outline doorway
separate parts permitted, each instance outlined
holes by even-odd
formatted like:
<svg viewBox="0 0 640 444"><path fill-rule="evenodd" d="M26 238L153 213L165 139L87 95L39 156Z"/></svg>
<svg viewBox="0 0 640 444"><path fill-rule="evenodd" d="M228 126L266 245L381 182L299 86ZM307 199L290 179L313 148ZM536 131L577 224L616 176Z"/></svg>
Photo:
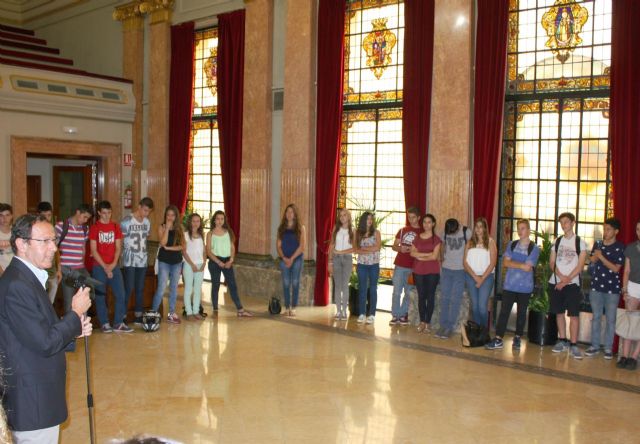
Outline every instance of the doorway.
<svg viewBox="0 0 640 444"><path fill-rule="evenodd" d="M97 191L95 187L93 178L96 171L96 165L89 164L85 166L53 166L52 170L53 206L53 213L59 218L63 219L73 215L75 210L80 204L84 203L94 207L97 201Z"/></svg>

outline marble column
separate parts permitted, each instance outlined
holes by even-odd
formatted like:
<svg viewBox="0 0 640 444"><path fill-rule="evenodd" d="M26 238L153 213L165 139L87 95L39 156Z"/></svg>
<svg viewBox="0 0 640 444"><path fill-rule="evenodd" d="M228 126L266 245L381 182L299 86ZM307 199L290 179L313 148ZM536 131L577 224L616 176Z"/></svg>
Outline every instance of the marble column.
<svg viewBox="0 0 640 444"><path fill-rule="evenodd" d="M169 183L168 172L169 140L169 94L171 47L170 35L171 13L173 6L173 1L154 0L145 2L141 5L141 11L150 16L150 64L148 117L149 121L148 128L147 183L147 194L154 200L155 208L150 217L153 226L156 227L162 223L164 210L168 203L168 187ZM156 230L152 229L152 238L156 238Z"/></svg>
<svg viewBox="0 0 640 444"><path fill-rule="evenodd" d="M271 93L272 83L272 40L273 2L269 0L253 0L246 3L245 30L244 96L243 101L243 145L241 179L241 231L239 252L264 256L269 255L271 238L270 225L271 199L271 161L272 127Z"/></svg>
<svg viewBox="0 0 640 444"><path fill-rule="evenodd" d="M435 0L434 57L431 126L428 181L428 196L427 209L441 220L453 217L468 225L470 221L471 145L472 112L473 60L473 0Z"/></svg>
<svg viewBox="0 0 640 444"><path fill-rule="evenodd" d="M135 109L135 116L132 131L132 156L133 160L132 171L133 203L137 202L142 198L141 193L140 173L143 168L143 107L142 103L143 95L144 49L144 18L140 10L140 2L136 1L118 7L114 10L113 18L122 22L123 30L123 77L133 82L132 88L136 104Z"/></svg>
<svg viewBox="0 0 640 444"><path fill-rule="evenodd" d="M307 241L304 259L315 259L314 181L315 165L315 121L316 29L316 0L299 0L295 2L289 1L286 19L285 70L284 79L283 146L281 179L281 211L290 203L295 203L299 210L301 218L307 229Z"/></svg>

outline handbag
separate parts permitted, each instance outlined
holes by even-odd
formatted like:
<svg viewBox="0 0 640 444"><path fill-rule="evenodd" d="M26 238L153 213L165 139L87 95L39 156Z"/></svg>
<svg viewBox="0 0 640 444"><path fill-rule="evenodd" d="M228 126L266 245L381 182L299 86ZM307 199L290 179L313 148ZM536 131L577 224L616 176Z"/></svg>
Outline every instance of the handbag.
<svg viewBox="0 0 640 444"><path fill-rule="evenodd" d="M462 343L463 347L479 347L483 346L488 343L491 339L488 331L486 327L482 326L471 320L467 320L469 321L464 322L461 329Z"/></svg>
<svg viewBox="0 0 640 444"><path fill-rule="evenodd" d="M413 272L408 275L407 282L408 285L414 285L415 287L415 281Z"/></svg>
<svg viewBox="0 0 640 444"><path fill-rule="evenodd" d="M615 332L619 337L635 341L640 340L640 311L636 310L627 310L622 308L618 308L617 311Z"/></svg>
<svg viewBox="0 0 640 444"><path fill-rule="evenodd" d="M271 297L271 298L268 304L268 309L269 313L273 315L280 314L282 309L281 304L279 298L275 297Z"/></svg>

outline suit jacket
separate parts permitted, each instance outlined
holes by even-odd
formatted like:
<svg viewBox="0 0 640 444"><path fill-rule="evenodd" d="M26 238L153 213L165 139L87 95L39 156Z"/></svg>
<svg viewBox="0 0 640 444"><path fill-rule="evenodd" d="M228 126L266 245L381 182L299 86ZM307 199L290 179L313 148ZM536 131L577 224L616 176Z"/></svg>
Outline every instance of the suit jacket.
<svg viewBox="0 0 640 444"><path fill-rule="evenodd" d="M69 312L62 319L58 318L41 283L30 269L16 257L11 262L0 279L0 354L5 377L5 391L3 402L9 425L14 431L31 431L59 425L67 419L67 412L65 388L66 380L66 359L63 351L66 345L82 332L81 321L76 312Z"/></svg>

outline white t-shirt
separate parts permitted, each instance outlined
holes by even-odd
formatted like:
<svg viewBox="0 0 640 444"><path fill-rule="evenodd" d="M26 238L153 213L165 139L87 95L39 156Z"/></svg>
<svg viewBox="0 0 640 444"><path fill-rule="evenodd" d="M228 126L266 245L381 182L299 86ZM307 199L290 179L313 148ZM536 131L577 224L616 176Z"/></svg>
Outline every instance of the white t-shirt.
<svg viewBox="0 0 640 444"><path fill-rule="evenodd" d="M466 260L469 266L474 272L478 276L482 276L490 265L491 260L490 256L490 252L488 249L481 247L475 247L467 249L467 256ZM493 273L495 268L490 272Z"/></svg>
<svg viewBox="0 0 640 444"><path fill-rule="evenodd" d="M576 250L576 243L575 234L570 238L562 237L556 255L556 268L565 276L569 275L579 263L579 256ZM587 251L587 245L581 237L580 242L580 251L583 252ZM556 275L552 275L549 280L549 283L554 284L561 281ZM579 275L576 275L572 280L573 284L579 285ZM555 251L555 241L552 245L552 251Z"/></svg>
<svg viewBox="0 0 640 444"><path fill-rule="evenodd" d="M186 252L192 262L196 265L200 265L203 263L204 249L204 239L200 237L200 238L191 239L190 234L185 231L184 235L186 242Z"/></svg>
<svg viewBox="0 0 640 444"><path fill-rule="evenodd" d="M341 227L336 234L336 238L335 249L337 251L342 251L347 250L352 248L352 244L351 244L349 236L349 232L347 228L343 228Z"/></svg>
<svg viewBox="0 0 640 444"><path fill-rule="evenodd" d="M0 265L4 271L8 267L13 257L13 251L10 245L4 249L0 249ZM11 236L11 231L8 233L4 233L0 230L0 240L9 241Z"/></svg>

